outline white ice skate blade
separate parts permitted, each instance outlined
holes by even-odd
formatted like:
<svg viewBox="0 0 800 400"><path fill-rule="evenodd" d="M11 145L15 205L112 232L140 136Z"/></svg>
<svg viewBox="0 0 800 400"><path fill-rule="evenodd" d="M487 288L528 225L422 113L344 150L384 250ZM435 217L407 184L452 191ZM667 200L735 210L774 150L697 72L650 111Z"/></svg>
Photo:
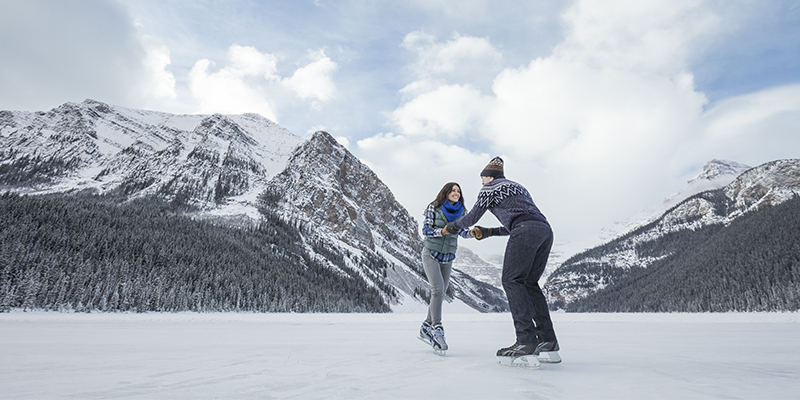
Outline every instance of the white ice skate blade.
<svg viewBox="0 0 800 400"><path fill-rule="evenodd" d="M417 336L417 340L418 339L424 343L425 343L431 347L434 354L441 356L445 356L446 354L446 350L438 349L434 348L433 346L433 342L429 339L421 336Z"/></svg>
<svg viewBox="0 0 800 400"><path fill-rule="evenodd" d="M537 358L542 363L548 363L552 364L559 363L563 360L562 359L559 354L558 351L553 351L551 352L541 352Z"/></svg>
<svg viewBox="0 0 800 400"><path fill-rule="evenodd" d="M498 365L516 368L533 369L539 369L540 363L536 356L532 355L526 356L512 357L504 356L498 356Z"/></svg>
<svg viewBox="0 0 800 400"><path fill-rule="evenodd" d="M430 346L433 344L431 340L422 336L417 336L417 339Z"/></svg>

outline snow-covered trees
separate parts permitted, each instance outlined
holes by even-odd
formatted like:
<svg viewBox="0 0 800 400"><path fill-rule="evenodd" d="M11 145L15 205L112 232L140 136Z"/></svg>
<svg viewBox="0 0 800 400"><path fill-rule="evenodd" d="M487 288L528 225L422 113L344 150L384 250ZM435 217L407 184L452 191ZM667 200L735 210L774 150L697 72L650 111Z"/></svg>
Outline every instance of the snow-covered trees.
<svg viewBox="0 0 800 400"><path fill-rule="evenodd" d="M181 216L157 201L142 201L120 205L97 195L73 195L23 196L7 193L0 196L0 309L7 310L12 308L89 311L248 311L273 312L389 312L389 307L377 290L356 277L343 275L325 263L338 261L341 257L320 258L310 253L302 243L297 227L267 213L259 224L246 228L229 228Z"/></svg>

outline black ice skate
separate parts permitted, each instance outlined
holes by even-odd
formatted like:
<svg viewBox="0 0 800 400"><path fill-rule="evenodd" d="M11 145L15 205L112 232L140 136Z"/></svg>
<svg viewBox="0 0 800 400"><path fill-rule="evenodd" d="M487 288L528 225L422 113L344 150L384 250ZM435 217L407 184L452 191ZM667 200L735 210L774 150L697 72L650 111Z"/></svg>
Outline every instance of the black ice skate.
<svg viewBox="0 0 800 400"><path fill-rule="evenodd" d="M543 363L560 363L562 360L558 352L560 348L557 341L552 341L548 342L542 342L538 344L537 348L538 356L538 360Z"/></svg>
<svg viewBox="0 0 800 400"><path fill-rule="evenodd" d="M496 354L498 358L498 364L505 366L536 369L541 366L537 357L538 353L537 347L533 345L526 345L517 343L509 347L499 349Z"/></svg>

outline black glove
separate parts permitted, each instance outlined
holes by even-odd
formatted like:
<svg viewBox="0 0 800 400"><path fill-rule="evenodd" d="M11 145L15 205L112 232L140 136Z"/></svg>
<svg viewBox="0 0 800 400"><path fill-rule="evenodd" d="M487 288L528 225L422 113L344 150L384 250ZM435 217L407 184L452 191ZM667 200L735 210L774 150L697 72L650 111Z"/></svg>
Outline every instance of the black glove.
<svg viewBox="0 0 800 400"><path fill-rule="evenodd" d="M487 237L491 236L491 235L488 228L483 227L479 226L475 226L470 230L470 234L474 237L479 240L481 240Z"/></svg>
<svg viewBox="0 0 800 400"><path fill-rule="evenodd" d="M450 223L447 223L444 229L449 234L455 234L459 233L460 230L455 226L453 222L448 222Z"/></svg>

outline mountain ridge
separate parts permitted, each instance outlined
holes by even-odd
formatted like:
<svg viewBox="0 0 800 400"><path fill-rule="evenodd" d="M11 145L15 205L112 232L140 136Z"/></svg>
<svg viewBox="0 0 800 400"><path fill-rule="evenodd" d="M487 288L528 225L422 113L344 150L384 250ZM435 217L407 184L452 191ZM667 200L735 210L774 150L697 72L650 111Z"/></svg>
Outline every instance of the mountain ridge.
<svg viewBox="0 0 800 400"><path fill-rule="evenodd" d="M79 103L66 103L47 112L0 112L0 189L31 194L61 193L91 191L123 203L151 199L168 204L193 218L210 220L228 226L248 227L261 218L279 215L290 229L297 229L308 254L315 254L321 263L343 275L356 275L381 292L387 304L399 305L403 301L424 303L427 286L419 261L421 242L415 221L374 173L327 133L319 131L306 141L257 114L231 115L179 115L153 111L127 109L92 100ZM507 308L503 293L458 270L454 275L450 299L456 298L481 311L501 311Z"/></svg>
<svg viewBox="0 0 800 400"><path fill-rule="evenodd" d="M333 248L353 265L371 265L367 260L377 260L387 282L408 296L428 292L428 287L419 256L422 250L422 242L418 233L418 223L395 199L392 193L376 174L326 132L318 131L294 152L287 164L287 168L272 180L262 199L262 206L289 219L297 218L316 227L314 235ZM505 309L505 295L494 286L476 280L462 271L455 270L452 279L452 296L481 311L501 311ZM361 268L366 279L378 283L376 268ZM396 304L402 300L386 292L387 300Z"/></svg>
<svg viewBox="0 0 800 400"><path fill-rule="evenodd" d="M548 277L546 290L550 301L554 308L568 308L571 303L605 289L626 276L633 269L644 269L682 253L682 249L675 244L686 240L680 238L707 227L718 227L724 229L737 219L765 207L778 205L800 195L800 160L775 160L744 171L731 182L721 188L698 193L687 198L666 211L658 218L642 225L604 244L575 255L567 260Z"/></svg>

